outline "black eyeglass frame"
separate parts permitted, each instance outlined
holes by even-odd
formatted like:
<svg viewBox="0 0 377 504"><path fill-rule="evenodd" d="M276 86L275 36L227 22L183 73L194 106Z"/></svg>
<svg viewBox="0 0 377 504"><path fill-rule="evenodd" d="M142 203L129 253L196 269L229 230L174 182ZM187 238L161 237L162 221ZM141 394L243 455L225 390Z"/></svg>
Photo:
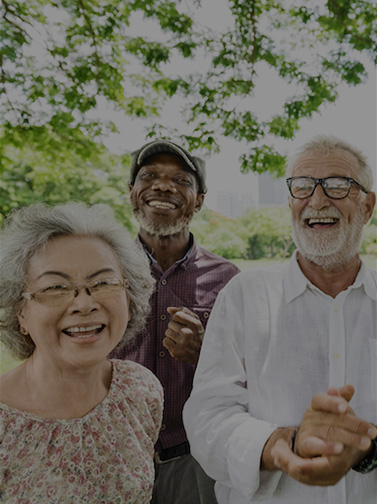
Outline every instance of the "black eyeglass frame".
<svg viewBox="0 0 377 504"><path fill-rule="evenodd" d="M292 197L296 199L305 199L313 195L317 185L321 185L322 188L326 196L332 199L343 199L347 197L350 193L351 185L354 184L361 190L365 193L369 192L359 183L351 177L337 176L333 176L322 178L316 178L308 176L297 176L295 177L291 177L286 179L287 186ZM331 196L327 193L326 188L324 184L328 179L335 179L345 179L348 183L348 188L347 192L344 196L338 197ZM314 185L313 189L311 193L305 196L301 197L293 195L291 188L292 181L296 179L310 179L314 181Z"/></svg>

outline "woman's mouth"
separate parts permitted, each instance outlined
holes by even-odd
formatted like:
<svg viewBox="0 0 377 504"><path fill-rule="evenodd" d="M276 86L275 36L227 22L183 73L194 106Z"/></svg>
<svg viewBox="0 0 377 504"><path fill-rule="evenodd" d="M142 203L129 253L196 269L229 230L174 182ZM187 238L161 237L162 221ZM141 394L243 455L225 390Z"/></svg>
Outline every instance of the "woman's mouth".
<svg viewBox="0 0 377 504"><path fill-rule="evenodd" d="M68 336L83 339L91 337L100 333L104 329L105 325L103 324L96 324L98 325L88 326L73 326L63 330L62 332L68 335Z"/></svg>

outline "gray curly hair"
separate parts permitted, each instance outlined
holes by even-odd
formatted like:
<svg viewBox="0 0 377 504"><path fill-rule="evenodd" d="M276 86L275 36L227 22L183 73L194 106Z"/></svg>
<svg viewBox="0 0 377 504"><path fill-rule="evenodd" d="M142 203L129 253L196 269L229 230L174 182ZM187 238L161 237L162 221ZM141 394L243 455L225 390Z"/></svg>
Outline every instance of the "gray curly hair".
<svg viewBox="0 0 377 504"><path fill-rule="evenodd" d="M108 243L119 258L123 274L129 285L130 307L130 320L124 335L118 347L127 344L143 327L150 309L149 302L155 282L150 272L148 259L123 226L117 222L111 209L107 205L99 204L88 206L81 203L69 203L50 207L40 202L14 211L6 219L4 228L1 233L0 274L0 339L13 356L19 359L26 359L33 353L35 346L30 336L21 335L17 312L23 300L22 296L25 286L28 264L31 257L52 238L59 236L82 235L97 237Z"/></svg>

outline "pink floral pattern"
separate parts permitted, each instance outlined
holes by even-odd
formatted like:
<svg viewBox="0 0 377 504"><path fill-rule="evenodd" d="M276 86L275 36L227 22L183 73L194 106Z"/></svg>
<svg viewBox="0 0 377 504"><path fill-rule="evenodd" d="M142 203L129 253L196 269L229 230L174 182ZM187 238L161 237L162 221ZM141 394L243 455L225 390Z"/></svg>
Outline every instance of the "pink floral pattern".
<svg viewBox="0 0 377 504"><path fill-rule="evenodd" d="M110 504L147 504L151 498L154 476L153 453L161 423L163 402L161 385L149 370L131 361L113 360L113 377L108 397L82 418L64 420L44 418L0 404L0 502L11 504L63 504L67 503Z"/></svg>

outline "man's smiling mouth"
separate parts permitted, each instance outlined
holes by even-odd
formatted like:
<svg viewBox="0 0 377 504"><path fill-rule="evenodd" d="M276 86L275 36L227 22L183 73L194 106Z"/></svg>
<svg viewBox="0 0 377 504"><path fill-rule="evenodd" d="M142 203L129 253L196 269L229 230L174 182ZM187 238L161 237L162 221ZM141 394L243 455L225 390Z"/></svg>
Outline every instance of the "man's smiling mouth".
<svg viewBox="0 0 377 504"><path fill-rule="evenodd" d="M339 219L334 217L326 217L320 218L317 217L313 218L309 218L305 219L305 222L309 227L313 228L325 226L330 226L334 225L338 223Z"/></svg>
<svg viewBox="0 0 377 504"><path fill-rule="evenodd" d="M148 205L154 208L163 209L176 209L177 207L177 205L167 201L153 200L151 200L147 202Z"/></svg>

